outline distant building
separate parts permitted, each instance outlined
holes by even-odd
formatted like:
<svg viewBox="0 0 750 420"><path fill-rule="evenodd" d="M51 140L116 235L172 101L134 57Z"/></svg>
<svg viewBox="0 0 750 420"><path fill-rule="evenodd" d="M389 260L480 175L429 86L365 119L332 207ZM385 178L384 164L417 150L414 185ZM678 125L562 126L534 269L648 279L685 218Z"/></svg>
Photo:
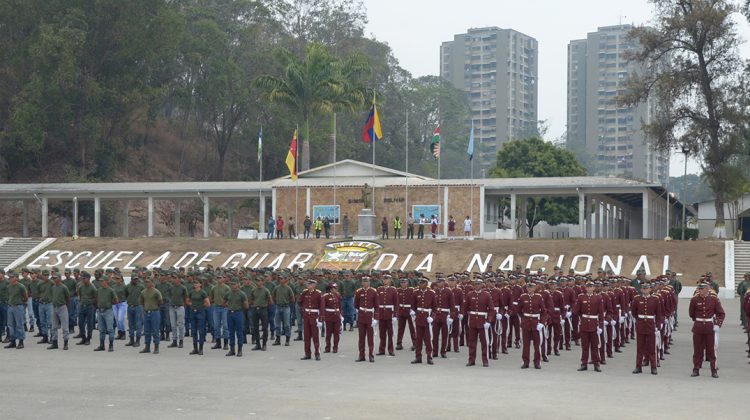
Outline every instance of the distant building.
<svg viewBox="0 0 750 420"><path fill-rule="evenodd" d="M650 122L656 113L656 103L651 100L634 107L622 107L617 105L617 97L625 92L628 75L641 70L639 66L626 58L627 53L639 47L627 35L633 26L627 25L600 27L597 32L590 32L585 39L571 41L568 46L567 125L567 147L576 154L592 175L603 176L617 176L642 180L647 182L664 184L668 181L669 154L652 150L641 127L643 122Z"/></svg>
<svg viewBox="0 0 750 420"><path fill-rule="evenodd" d="M495 27L469 29L467 33L455 35L453 40L442 43L440 50L440 75L458 88L466 92L469 96L476 141L475 146L476 171L481 177L481 171L495 166L497 152L502 144L511 139L521 138L537 133L538 81L538 44L536 39L514 30Z"/></svg>

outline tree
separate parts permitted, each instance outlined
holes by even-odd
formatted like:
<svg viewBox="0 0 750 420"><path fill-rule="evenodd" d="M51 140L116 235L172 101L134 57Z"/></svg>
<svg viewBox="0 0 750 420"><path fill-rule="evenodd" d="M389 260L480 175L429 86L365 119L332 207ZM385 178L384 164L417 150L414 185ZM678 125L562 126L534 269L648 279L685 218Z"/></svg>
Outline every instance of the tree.
<svg viewBox="0 0 750 420"><path fill-rule="evenodd" d="M738 8L730 0L651 0L655 7L655 27L636 27L630 35L643 46L639 51L631 52L630 57L643 66L643 72L631 76L626 90L620 98L621 104L632 105L648 100L654 100L658 105L655 120L642 126L657 150L669 150L676 147L689 150L700 158L705 179L714 191L717 217L713 237L726 237L723 207L728 200L728 188L734 173L732 161L741 147L739 129L748 122L747 108L742 108L738 103L743 65L738 53L739 40L733 18Z"/></svg>
<svg viewBox="0 0 750 420"><path fill-rule="evenodd" d="M532 137L527 139L510 141L504 144L498 152L497 166L490 171L490 177L503 178L585 176L587 171L576 159L571 152L547 142L538 137ZM519 236L523 236L527 227L530 235L535 225L543 220L552 225L564 223L578 223L578 198L527 198L522 200L519 208L521 214L525 214L525 223L518 219L519 226L512 227L519 231Z"/></svg>

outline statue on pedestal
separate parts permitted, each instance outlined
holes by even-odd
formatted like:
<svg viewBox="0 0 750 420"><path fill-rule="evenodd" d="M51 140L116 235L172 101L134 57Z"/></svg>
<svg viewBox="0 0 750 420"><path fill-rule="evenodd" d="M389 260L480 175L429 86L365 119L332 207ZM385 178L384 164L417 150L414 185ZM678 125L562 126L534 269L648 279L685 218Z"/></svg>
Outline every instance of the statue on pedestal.
<svg viewBox="0 0 750 420"><path fill-rule="evenodd" d="M371 192L370 188L367 183L365 183L362 190L361 194L361 198L363 203L363 207L367 209L372 209L371 204L370 198L371 196Z"/></svg>

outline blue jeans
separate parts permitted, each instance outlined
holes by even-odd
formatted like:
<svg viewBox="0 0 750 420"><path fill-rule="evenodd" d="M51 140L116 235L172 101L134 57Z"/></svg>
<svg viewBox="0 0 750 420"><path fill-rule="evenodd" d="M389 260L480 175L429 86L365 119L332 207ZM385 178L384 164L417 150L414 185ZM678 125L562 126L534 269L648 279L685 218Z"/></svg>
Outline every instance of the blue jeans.
<svg viewBox="0 0 750 420"><path fill-rule="evenodd" d="M276 304L272 304L268 306L269 311L268 312L268 317L269 329L272 333L273 334L276 330L275 314L276 314Z"/></svg>
<svg viewBox="0 0 750 420"><path fill-rule="evenodd" d="M7 331L9 337L12 333L10 327L10 309L8 305L4 303L0 303L0 336L4 335Z"/></svg>
<svg viewBox="0 0 750 420"><path fill-rule="evenodd" d="M277 305L276 308L275 320L276 332L277 337L280 337L282 334L287 337L291 337L291 327L290 323L291 307L288 305Z"/></svg>
<svg viewBox="0 0 750 420"><path fill-rule="evenodd" d="M79 306L79 299L76 295L76 297L71 297L70 302L68 306L69 316L69 328L71 331L73 327L77 325Z"/></svg>
<svg viewBox="0 0 750 420"><path fill-rule="evenodd" d="M144 319L145 337L145 344L149 346L153 338L154 345L158 345L160 341L160 331L161 317L160 310L158 309L153 311L145 311Z"/></svg>
<svg viewBox="0 0 750 420"><path fill-rule="evenodd" d="M203 343L205 342L206 334L206 327L205 323L207 310L203 309L199 309L195 310L191 309L189 311L189 315L191 327L191 333L193 340L193 344ZM200 340L199 337L199 333L200 335Z"/></svg>
<svg viewBox="0 0 750 420"><path fill-rule="evenodd" d="M229 341L231 346L234 346L236 342L238 345L238 349L241 350L244 342L245 337L244 328L244 310L238 310L236 311L228 311L228 323Z"/></svg>
<svg viewBox="0 0 750 420"><path fill-rule="evenodd" d="M25 305L16 305L14 306L10 306L8 311L9 319L8 325L13 339L18 340L24 340L25 338L24 324L25 318Z"/></svg>
<svg viewBox="0 0 750 420"><path fill-rule="evenodd" d="M29 315L30 319L31 317L30 321L33 322L35 321L36 326L40 329L41 327L39 313L39 303L38 299L31 299L30 297L29 302L31 302L32 308L31 306L32 311Z"/></svg>
<svg viewBox="0 0 750 420"><path fill-rule="evenodd" d="M38 312L35 312L34 307L34 303L33 299L29 296L25 310L25 315L27 318L30 326L38 325L37 324L37 317L34 315Z"/></svg>
<svg viewBox="0 0 750 420"><path fill-rule="evenodd" d="M117 329L119 331L125 332L126 330L125 323L127 318L127 314L128 306L126 302L121 302L113 306Z"/></svg>
<svg viewBox="0 0 750 420"><path fill-rule="evenodd" d="M104 310L99 310L97 316L98 325L99 331L99 340L101 345L103 346L106 336L109 335L109 341L113 343L115 336L115 325L114 312L111 308Z"/></svg>
<svg viewBox="0 0 750 420"><path fill-rule="evenodd" d="M143 309L142 305L133 307L129 306L127 309L127 313L129 332L129 338L140 338L143 333Z"/></svg>
<svg viewBox="0 0 750 420"><path fill-rule="evenodd" d="M96 310L93 304L80 305L78 315L78 319L79 331L82 337L87 340L91 339L94 327L95 318L95 314Z"/></svg>
<svg viewBox="0 0 750 420"><path fill-rule="evenodd" d="M294 333L301 334L302 334L303 330L303 325L304 321L303 316L301 312L299 304L295 304L296 329Z"/></svg>
<svg viewBox="0 0 750 420"><path fill-rule="evenodd" d="M163 305L160 306L159 310L161 319L160 328L160 333L167 333L171 331L171 324L170 320L169 311L170 306L169 301L165 300Z"/></svg>
<svg viewBox="0 0 750 420"><path fill-rule="evenodd" d="M51 326L52 316L52 303L42 303L40 302L38 306L39 310L39 315L38 319L40 324L40 331L43 337L47 337Z"/></svg>
<svg viewBox="0 0 750 420"><path fill-rule="evenodd" d="M351 325L353 325L355 318L354 298L352 297L346 297L342 299L342 305L344 321L343 320L344 324L348 323Z"/></svg>
<svg viewBox="0 0 750 420"><path fill-rule="evenodd" d="M273 239L274 235L274 228L271 228L269 225L267 235L267 239Z"/></svg>
<svg viewBox="0 0 750 420"><path fill-rule="evenodd" d="M214 340L223 338L228 339L230 335L228 330L227 309L221 306L213 305L212 308L212 335Z"/></svg>

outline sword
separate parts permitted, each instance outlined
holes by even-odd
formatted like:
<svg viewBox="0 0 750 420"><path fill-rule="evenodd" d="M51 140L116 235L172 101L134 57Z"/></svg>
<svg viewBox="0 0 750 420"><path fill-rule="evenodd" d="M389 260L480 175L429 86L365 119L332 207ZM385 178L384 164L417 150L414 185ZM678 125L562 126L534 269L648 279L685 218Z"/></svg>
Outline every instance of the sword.
<svg viewBox="0 0 750 420"><path fill-rule="evenodd" d="M720 331L715 331L714 334L714 341L715 339L714 348L715 352L717 352L719 348L720 337L719 332Z"/></svg>
<svg viewBox="0 0 750 420"><path fill-rule="evenodd" d="M485 341L485 351L487 359L489 360L489 355L490 351L489 350L489 328L482 328L484 329ZM485 322L487 322L486 319Z"/></svg>

